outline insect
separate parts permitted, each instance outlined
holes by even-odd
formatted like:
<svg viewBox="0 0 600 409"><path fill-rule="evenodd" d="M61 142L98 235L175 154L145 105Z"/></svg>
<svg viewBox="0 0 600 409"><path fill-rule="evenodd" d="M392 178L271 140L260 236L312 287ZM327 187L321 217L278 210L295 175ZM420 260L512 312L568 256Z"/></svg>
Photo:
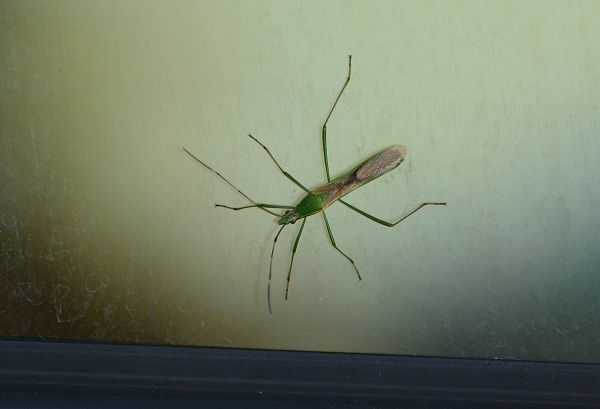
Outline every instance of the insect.
<svg viewBox="0 0 600 409"><path fill-rule="evenodd" d="M182 149L196 161L215 174L248 200L253 205L235 207L219 204L214 205L236 211L251 208L258 208L279 218L277 223L281 226L274 239L270 259L267 289L267 296L269 313L272 314L271 303L271 282L274 251L278 238L285 226L295 223L302 219L293 247L287 278L285 293L285 297L287 301L289 291L293 261L307 217L318 213L322 213L330 241L333 247L349 261L357 274L359 282L362 279L354 260L341 250L337 245L333 236L325 211L329 206L337 201L365 217L375 222L388 227L395 226L424 207L431 205L446 205L446 202L424 202L395 222L388 222L371 215L341 199L342 197L399 166L406 156L407 148L402 145L393 145L373 155L355 167L332 179L329 172L326 136L327 124L339 100L351 79L351 54L348 61L348 76L325 120L322 130L323 157L327 179L327 183L312 190L308 189L282 168L266 146L253 136L247 135L264 149L282 173L295 184L306 192L304 198L294 206L258 203L245 194L219 173L200 160L185 148ZM286 209L283 215L268 209Z"/></svg>

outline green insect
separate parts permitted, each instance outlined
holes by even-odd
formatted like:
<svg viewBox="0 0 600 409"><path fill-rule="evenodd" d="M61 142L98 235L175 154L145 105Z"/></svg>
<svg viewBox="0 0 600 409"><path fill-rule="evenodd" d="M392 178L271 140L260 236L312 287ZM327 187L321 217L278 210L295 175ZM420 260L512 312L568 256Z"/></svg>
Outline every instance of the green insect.
<svg viewBox="0 0 600 409"><path fill-rule="evenodd" d="M306 192L306 196L295 206L257 203L241 191L219 173L210 167L184 148L182 149L199 163L223 180L253 204L241 207L234 207L218 204L214 206L230 209L235 211L250 208L258 208L279 218L278 223L281 227L274 238L270 260L268 284L267 292L269 313L272 314L270 298L273 257L275 247L278 238L284 227L302 219L302 223L297 234L294 244L286 282L285 299L288 297L293 261L307 217L318 213L322 213L331 244L341 254L350 262L358 277L359 281L362 279L354 260L337 247L337 246L324 210L337 201L375 222L388 227L392 227L398 224L422 208L429 205L447 205L440 202L426 202L422 203L409 213L393 223L382 220L363 211L340 199L358 188L392 170L399 166L407 154L407 149L402 145L393 145L375 154L355 167L332 179L329 171L326 138L326 125L351 78L351 54L348 65L348 76L327 117L322 128L323 156L327 179L327 183L314 189L309 190L281 167L267 147L250 134L248 136L263 148L286 177ZM278 214L268 209L287 209L283 215Z"/></svg>

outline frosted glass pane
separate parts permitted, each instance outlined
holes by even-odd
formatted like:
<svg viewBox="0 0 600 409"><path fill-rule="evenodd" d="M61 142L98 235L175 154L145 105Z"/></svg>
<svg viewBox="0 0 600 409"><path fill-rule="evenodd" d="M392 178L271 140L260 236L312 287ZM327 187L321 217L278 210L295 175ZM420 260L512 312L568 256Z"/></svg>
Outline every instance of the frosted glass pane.
<svg viewBox="0 0 600 409"><path fill-rule="evenodd" d="M0 12L0 336L162 343L284 349L591 362L600 362L600 24L600 2L553 1L372 2L81 1L4 1ZM267 281L277 218L255 208L233 212L213 205L245 206L251 204L226 183L191 159L181 148L187 148L256 202L294 206L306 193L286 178L248 132L265 144L284 169L311 190L326 182L320 129L347 76L347 54L353 54L352 78L327 126L329 163L332 175L340 174L380 150L398 143L409 148L405 161L396 169L345 197L349 203L385 221L395 221L424 201L448 202L447 207L426 207L392 229L381 226L336 202L326 212L337 246L357 263L362 282L348 261L332 247L321 215L308 217L295 257L288 299L284 299L291 252L300 223L284 228L273 256L272 316L267 309Z"/></svg>

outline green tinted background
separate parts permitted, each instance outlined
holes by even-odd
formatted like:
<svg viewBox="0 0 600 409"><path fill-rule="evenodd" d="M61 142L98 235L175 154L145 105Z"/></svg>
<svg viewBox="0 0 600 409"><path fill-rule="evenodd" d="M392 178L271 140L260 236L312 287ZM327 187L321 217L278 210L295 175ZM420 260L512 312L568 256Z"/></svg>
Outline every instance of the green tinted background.
<svg viewBox="0 0 600 409"><path fill-rule="evenodd" d="M600 3L596 1L330 1L176 1L3 1L0 7L0 335L29 337L307 350L600 362ZM408 157L399 169L347 196L349 202L383 219L395 220L424 200L447 201L449 206L426 208L391 230L336 204L327 212L338 246L355 259L364 279L359 283L349 263L331 247L321 216L308 219L296 256L289 299L284 301L285 280L297 224L281 233L273 262L273 316L268 315L266 292L271 245L277 228L276 218L255 209L237 212L214 208L214 202L240 206L248 203L229 186L185 155L182 146L197 154L257 202L293 205L303 193L282 175L261 148L245 136L250 132L267 145L286 170L310 188L326 182L319 130L347 74L347 54L353 54L353 77L328 126L330 169L336 175L382 148L399 143L408 146Z"/></svg>

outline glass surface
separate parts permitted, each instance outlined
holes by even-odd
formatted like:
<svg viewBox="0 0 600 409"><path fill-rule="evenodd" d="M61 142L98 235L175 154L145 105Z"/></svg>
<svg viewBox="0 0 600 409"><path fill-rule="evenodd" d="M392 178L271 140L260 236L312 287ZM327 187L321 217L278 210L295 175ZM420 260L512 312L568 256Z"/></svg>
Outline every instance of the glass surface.
<svg viewBox="0 0 600 409"><path fill-rule="evenodd" d="M600 51L600 2L499 2L292 2L4 1L0 6L0 336L162 343L282 349L591 362L600 362ZM327 126L331 174L339 174L383 148L399 143L408 146L408 156L399 168L346 197L350 203L384 220L394 221L424 201L446 201L447 207L426 207L392 229L383 227L336 203L326 212L338 247L355 260L363 279L360 283L350 263L331 246L321 215L308 218L295 258L288 300L284 300L287 273L298 224L283 229L273 256L272 316L267 309L267 279L277 218L256 209L235 212L213 206L217 203L243 207L249 201L182 151L184 146L257 202L294 205L304 192L284 177L264 151L245 134L251 133L268 147L287 172L311 189L326 182L319 132L345 79L348 54L353 54L352 78Z"/></svg>

